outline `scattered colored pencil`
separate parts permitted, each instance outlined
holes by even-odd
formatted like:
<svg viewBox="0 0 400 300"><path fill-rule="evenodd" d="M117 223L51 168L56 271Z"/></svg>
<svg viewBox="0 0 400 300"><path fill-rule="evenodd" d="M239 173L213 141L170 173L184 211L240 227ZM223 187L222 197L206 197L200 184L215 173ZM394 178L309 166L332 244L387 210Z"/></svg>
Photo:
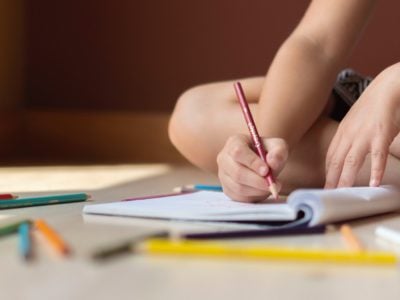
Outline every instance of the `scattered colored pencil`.
<svg viewBox="0 0 400 300"><path fill-rule="evenodd" d="M18 230L19 236L19 251L24 260L28 260L32 258L32 244L30 230L30 223L26 222L24 222L19 226Z"/></svg>
<svg viewBox="0 0 400 300"><path fill-rule="evenodd" d="M184 255L212 257L254 259L281 260L297 261L316 262L324 262L350 264L365 264L388 265L394 265L398 263L397 257L393 253L387 252L372 252L365 251L359 252L355 252L339 250L333 250L298 248L279 246L264 246L259 244L249 245L233 245L202 241L173 241L165 239L153 239L138 244L134 251L141 253L171 255L180 256Z"/></svg>
<svg viewBox="0 0 400 300"><path fill-rule="evenodd" d="M207 191L215 191L222 192L223 190L221 186L217 185L210 185L198 184L194 184L192 185L186 185L179 187L174 188L174 192L191 192L204 190Z"/></svg>
<svg viewBox="0 0 400 300"><path fill-rule="evenodd" d="M345 224L340 227L340 231L344 240L348 246L350 250L355 251L362 251L365 249L364 248L361 243L358 239L354 234L350 226L346 224Z"/></svg>
<svg viewBox="0 0 400 300"><path fill-rule="evenodd" d="M44 220L40 219L34 221L35 228L42 233L52 247L60 254L65 256L70 254L71 252L69 247L66 243L55 230L50 227Z"/></svg>
<svg viewBox="0 0 400 300"><path fill-rule="evenodd" d="M85 201L90 197L85 193L74 193L72 194L48 195L43 196L29 197L20 198L16 199L2 200L0 202L0 209L4 209L13 208L33 206L40 205L45 205L61 203L65 203Z"/></svg>
<svg viewBox="0 0 400 300"><path fill-rule="evenodd" d="M6 236L12 234L16 234L18 231L19 226L24 223L28 223L32 221L26 220L22 220L13 223L4 225L5 226L0 227L0 237Z"/></svg>
<svg viewBox="0 0 400 300"><path fill-rule="evenodd" d="M10 194L0 194L0 200L5 200L16 199L17 197L16 195Z"/></svg>

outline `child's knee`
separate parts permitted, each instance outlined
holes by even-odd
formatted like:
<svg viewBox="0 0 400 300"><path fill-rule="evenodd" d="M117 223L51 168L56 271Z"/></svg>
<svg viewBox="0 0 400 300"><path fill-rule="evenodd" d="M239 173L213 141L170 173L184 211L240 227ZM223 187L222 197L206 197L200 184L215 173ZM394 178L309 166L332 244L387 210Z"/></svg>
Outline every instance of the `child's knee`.
<svg viewBox="0 0 400 300"><path fill-rule="evenodd" d="M205 116L201 111L202 106L201 102L204 101L205 94L203 86L196 86L184 92L178 99L170 119L168 129L169 138L176 148L182 152L185 148L185 144L190 142L191 138L196 135L201 126L202 120L199 120Z"/></svg>

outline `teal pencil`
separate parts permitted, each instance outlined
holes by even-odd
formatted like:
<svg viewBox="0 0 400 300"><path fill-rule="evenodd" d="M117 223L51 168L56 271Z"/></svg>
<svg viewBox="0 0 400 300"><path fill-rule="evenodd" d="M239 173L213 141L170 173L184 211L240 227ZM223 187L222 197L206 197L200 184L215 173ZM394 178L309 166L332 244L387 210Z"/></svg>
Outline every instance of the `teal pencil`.
<svg viewBox="0 0 400 300"><path fill-rule="evenodd" d="M32 246L30 234L30 224L27 222L25 222L20 225L18 229L19 235L19 249L20 255L25 259L23 260L28 260L33 257L32 256Z"/></svg>
<svg viewBox="0 0 400 300"><path fill-rule="evenodd" d="M4 200L0 201L0 209L4 209L13 208L33 206L42 205L47 205L51 204L64 203L76 202L85 201L90 197L85 193L76 193L72 194L51 195L31 197L20 198L11 200Z"/></svg>

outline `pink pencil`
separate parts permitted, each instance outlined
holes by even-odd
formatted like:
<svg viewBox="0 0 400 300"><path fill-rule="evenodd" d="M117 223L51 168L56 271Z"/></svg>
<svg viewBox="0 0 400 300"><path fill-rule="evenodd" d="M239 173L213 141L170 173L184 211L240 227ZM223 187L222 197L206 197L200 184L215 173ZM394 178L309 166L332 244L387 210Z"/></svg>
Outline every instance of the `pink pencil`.
<svg viewBox="0 0 400 300"><path fill-rule="evenodd" d="M240 82L236 82L234 85L235 91L238 99L247 125L254 145L260 158L266 163L266 156L267 152L266 151L259 135L253 118L250 110ZM271 172L270 168L269 171L265 177L269 186L270 191L273 196L277 201L278 197L278 193L275 181Z"/></svg>

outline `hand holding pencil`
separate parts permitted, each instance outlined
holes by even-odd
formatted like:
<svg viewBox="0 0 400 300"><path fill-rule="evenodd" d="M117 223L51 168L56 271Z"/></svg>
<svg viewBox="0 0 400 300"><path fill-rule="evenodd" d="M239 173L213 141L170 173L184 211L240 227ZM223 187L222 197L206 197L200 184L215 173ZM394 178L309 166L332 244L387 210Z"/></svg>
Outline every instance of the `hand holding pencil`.
<svg viewBox="0 0 400 300"><path fill-rule="evenodd" d="M243 115L242 120L244 127L241 133L236 134L230 137L227 141L217 157L218 169L218 175L224 191L233 200L249 202L255 202L263 200L271 194L276 198L280 188L280 183L274 178L282 169L288 157L288 148L287 144L283 139L277 138L271 138L263 139L259 137L251 112L239 83L235 83L235 88L241 108L238 107L239 113Z"/></svg>

